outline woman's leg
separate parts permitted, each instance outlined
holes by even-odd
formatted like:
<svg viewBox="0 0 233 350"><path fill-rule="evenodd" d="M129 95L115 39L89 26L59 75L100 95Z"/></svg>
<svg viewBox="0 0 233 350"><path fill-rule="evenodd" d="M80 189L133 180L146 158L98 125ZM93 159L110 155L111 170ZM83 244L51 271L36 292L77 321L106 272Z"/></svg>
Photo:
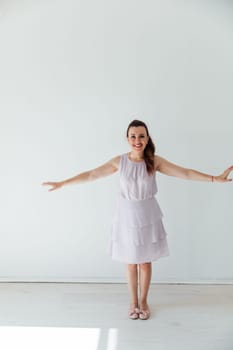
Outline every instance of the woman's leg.
<svg viewBox="0 0 233 350"><path fill-rule="evenodd" d="M150 285L151 279L152 270L151 263L144 263L139 265L139 273L140 293L140 306L141 310L149 310L147 299Z"/></svg>
<svg viewBox="0 0 233 350"><path fill-rule="evenodd" d="M128 264L126 270L128 285L128 287L130 295L130 302L131 308L137 308L138 306L138 271L137 264Z"/></svg>

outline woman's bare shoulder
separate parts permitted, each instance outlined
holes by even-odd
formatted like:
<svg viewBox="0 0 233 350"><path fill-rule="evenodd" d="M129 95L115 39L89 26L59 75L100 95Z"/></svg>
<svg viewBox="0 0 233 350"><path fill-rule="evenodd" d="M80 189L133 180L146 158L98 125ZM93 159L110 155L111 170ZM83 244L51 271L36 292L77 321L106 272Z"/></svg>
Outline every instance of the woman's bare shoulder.
<svg viewBox="0 0 233 350"><path fill-rule="evenodd" d="M121 155L118 155L116 156L111 159L110 159L109 163L111 163L117 170L119 168L120 158L121 160Z"/></svg>
<svg viewBox="0 0 233 350"><path fill-rule="evenodd" d="M157 154L154 156L155 170L156 172L159 168L162 162L163 162L163 158Z"/></svg>

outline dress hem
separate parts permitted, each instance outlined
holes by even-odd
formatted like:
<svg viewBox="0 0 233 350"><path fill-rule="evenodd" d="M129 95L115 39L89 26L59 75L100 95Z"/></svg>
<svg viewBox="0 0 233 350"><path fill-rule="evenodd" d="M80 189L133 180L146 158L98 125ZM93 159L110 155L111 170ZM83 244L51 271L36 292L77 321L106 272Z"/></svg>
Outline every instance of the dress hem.
<svg viewBox="0 0 233 350"><path fill-rule="evenodd" d="M120 258L116 258L112 257L110 258L114 261L121 262L127 264L136 264L151 263L165 257L169 257L170 256L169 252L168 254L165 254L160 256L156 258L148 259L140 261L135 262L129 261L125 261L123 257L122 259Z"/></svg>

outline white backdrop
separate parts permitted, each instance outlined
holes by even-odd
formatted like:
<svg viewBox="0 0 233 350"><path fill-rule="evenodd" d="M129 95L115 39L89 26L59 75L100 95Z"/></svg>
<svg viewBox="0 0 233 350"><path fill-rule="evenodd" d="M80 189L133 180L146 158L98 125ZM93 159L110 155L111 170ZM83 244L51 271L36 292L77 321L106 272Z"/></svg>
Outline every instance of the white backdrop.
<svg viewBox="0 0 233 350"><path fill-rule="evenodd" d="M67 187L50 193L40 184L44 181L61 180L97 166L114 156L128 151L125 132L129 122L136 117L147 123L160 155L178 164L212 174L219 174L232 163L233 107L232 91L233 75L233 6L231 1L101 0L44 0L2 0L0 4L0 109L1 209L0 232L0 279L6 281L124 281L124 267L121 263L113 262L107 254L107 247L118 186L118 174L92 183ZM153 282L233 282L233 224L232 205L233 183L217 184L186 181L158 174L158 199L164 213L164 222L168 235L170 256L154 263Z"/></svg>

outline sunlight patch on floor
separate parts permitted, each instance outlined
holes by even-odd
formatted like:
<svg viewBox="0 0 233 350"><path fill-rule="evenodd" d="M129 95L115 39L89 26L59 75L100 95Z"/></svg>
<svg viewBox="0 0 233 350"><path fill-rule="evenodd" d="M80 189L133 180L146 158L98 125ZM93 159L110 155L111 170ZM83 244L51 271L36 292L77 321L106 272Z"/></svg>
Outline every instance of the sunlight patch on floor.
<svg viewBox="0 0 233 350"><path fill-rule="evenodd" d="M98 346L101 333L101 329L97 328L70 328L48 327L0 327L0 348L6 350L22 350L49 350L53 349L60 350L75 350L79 349L86 350L98 350ZM116 332L109 330L109 348L105 350L115 350L116 338Z"/></svg>
<svg viewBox="0 0 233 350"><path fill-rule="evenodd" d="M117 350L117 343L118 333L118 329L109 329L108 336L107 349L105 350Z"/></svg>

